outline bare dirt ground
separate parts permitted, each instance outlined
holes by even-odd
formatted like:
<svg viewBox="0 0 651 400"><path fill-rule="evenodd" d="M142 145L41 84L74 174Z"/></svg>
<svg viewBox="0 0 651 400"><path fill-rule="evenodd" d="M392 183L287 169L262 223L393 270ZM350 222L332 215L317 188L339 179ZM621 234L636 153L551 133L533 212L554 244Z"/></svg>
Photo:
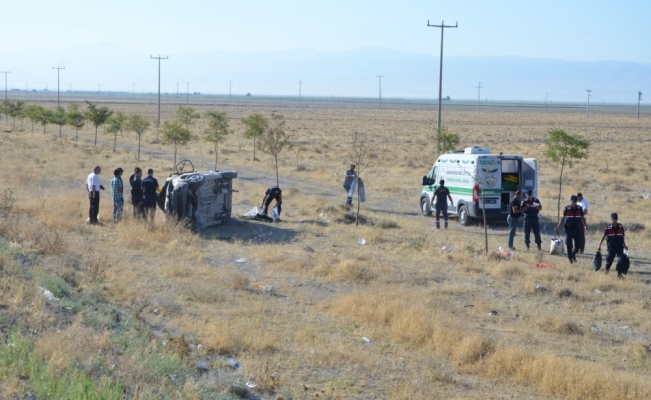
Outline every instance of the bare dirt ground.
<svg viewBox="0 0 651 400"><path fill-rule="evenodd" d="M592 205L586 254L575 266L563 258L519 250L509 262L483 254L483 229L479 224L463 228L453 220L448 231L433 231L433 220L419 215L420 180L436 158L433 136L436 114L431 108L416 105L379 109L361 105L263 103L213 104L196 102L191 105L201 112L215 108L228 113L235 134L220 146L218 169L239 171L234 198L234 218L260 203L266 186L276 183L272 159L258 152L254 163L251 143L241 138L240 119L254 113L282 113L297 149L282 156L280 173L284 196L282 223L268 224L235 218L231 225L196 234L166 224L160 214L152 227L127 217L121 224L108 224L111 209L108 193L103 194L100 215L107 225L93 228L84 223L87 207L83 183L95 163L103 166L103 182L106 187L113 167L121 166L128 172L136 165L134 133L117 136L118 152L112 153L113 137L100 133L97 148L92 145L93 130L83 128L79 144L74 142L74 131L64 128L62 140L54 127L15 129L1 134L2 186L12 188L17 202L0 233L13 255L3 280L13 282L28 268L32 278L2 290L3 333L11 320L20 322L34 338L40 359L59 368L95 364L94 379L110 377L124 382L129 398L161 397L210 398L234 396L231 385L258 384L245 395L251 398L410 398L646 398L651 392L647 379L651 361L650 285L651 280L648 183L649 116L639 120L625 112L599 113L587 119L582 112L502 109L444 111L444 124L461 137L461 146L485 146L497 151L539 158L544 221L549 233L555 221L559 168L543 157L545 133L556 128L583 135L591 141L589 158L566 171L562 199L580 190ZM364 172L368 201L362 205L363 224L351 225L341 183L353 131L373 135L371 163ZM626 280L591 271L590 260L611 211L617 211L624 226L634 263ZM172 170L172 147L161 145L154 128L144 135L140 167L153 167L160 181ZM152 332L151 341L120 352L127 328L100 322L121 314L132 315ZM154 351L164 353L179 340L187 349L169 370L137 361ZM215 161L209 145L198 141L180 150L179 158L190 158L197 168L211 168ZM64 282L71 316L63 303L44 304L36 286L52 285L53 276ZM113 100L109 107L154 118L156 105ZM489 223L489 251L507 244L504 224ZM30 391L30 382L10 375L2 388L7 396ZM101 309L113 307L106 315L73 304L79 297L101 296ZM58 352L69 338L85 343L83 355L65 358ZM225 365L228 356L235 356L243 367L234 372ZM172 118L177 104L163 104L163 120ZM104 276L94 277L92 266L104 257ZM534 268L536 262L553 263L553 268ZM205 374L194 367L200 361L208 364ZM204 120L192 129L200 135ZM521 231L515 247L523 248Z"/></svg>

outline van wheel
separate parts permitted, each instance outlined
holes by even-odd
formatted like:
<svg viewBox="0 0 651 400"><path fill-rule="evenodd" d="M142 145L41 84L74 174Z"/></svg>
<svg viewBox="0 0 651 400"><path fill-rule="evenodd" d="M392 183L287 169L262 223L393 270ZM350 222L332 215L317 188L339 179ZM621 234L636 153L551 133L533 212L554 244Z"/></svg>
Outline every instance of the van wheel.
<svg viewBox="0 0 651 400"><path fill-rule="evenodd" d="M432 214L428 199L424 197L425 198L421 198L421 211L423 216L431 216Z"/></svg>
<svg viewBox="0 0 651 400"><path fill-rule="evenodd" d="M468 215L467 209L466 205L463 204L459 206L459 207L458 215L459 223L464 226L468 226L470 223L470 218Z"/></svg>

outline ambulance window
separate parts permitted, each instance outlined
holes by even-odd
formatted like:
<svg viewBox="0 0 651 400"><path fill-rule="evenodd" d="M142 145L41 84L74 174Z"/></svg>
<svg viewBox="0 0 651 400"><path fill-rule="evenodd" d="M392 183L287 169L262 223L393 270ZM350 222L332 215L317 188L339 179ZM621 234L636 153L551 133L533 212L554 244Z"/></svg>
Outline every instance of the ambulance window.
<svg viewBox="0 0 651 400"><path fill-rule="evenodd" d="M438 167L434 166L431 171L429 175L429 178L434 179L436 179L437 174L438 170Z"/></svg>

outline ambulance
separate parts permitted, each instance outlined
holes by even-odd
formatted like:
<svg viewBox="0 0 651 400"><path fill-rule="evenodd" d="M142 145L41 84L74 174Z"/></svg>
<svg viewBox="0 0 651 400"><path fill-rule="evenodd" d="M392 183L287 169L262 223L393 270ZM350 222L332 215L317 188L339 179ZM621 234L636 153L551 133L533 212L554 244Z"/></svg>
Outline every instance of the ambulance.
<svg viewBox="0 0 651 400"><path fill-rule="evenodd" d="M500 219L507 220L509 203L518 189L525 193L530 189L537 198L538 184L537 159L525 158L519 155L499 154L492 154L488 148L478 147L469 147L462 150L453 150L448 153L440 155L430 170L429 174L422 177L422 191L420 197L420 205L423 216L431 216L434 211L434 207L431 203L434 192L439 186L439 180L445 180L445 185L449 190L453 201L452 205L448 204L448 215L456 215L462 225L468 225L472 219L482 219L484 210L488 219Z"/></svg>

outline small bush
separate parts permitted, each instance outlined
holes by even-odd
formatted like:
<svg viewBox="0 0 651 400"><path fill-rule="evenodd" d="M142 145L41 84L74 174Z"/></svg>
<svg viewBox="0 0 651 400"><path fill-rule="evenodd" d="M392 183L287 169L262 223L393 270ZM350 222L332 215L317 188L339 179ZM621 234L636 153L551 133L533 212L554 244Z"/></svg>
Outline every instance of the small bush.
<svg viewBox="0 0 651 400"><path fill-rule="evenodd" d="M41 278L41 286L46 289L50 291L55 297L59 298L68 297L72 289L70 285L60 277L57 275L46 275Z"/></svg>
<svg viewBox="0 0 651 400"><path fill-rule="evenodd" d="M397 222L389 220L381 220L378 224L379 227L383 229L395 229L399 228L399 225L397 223Z"/></svg>

